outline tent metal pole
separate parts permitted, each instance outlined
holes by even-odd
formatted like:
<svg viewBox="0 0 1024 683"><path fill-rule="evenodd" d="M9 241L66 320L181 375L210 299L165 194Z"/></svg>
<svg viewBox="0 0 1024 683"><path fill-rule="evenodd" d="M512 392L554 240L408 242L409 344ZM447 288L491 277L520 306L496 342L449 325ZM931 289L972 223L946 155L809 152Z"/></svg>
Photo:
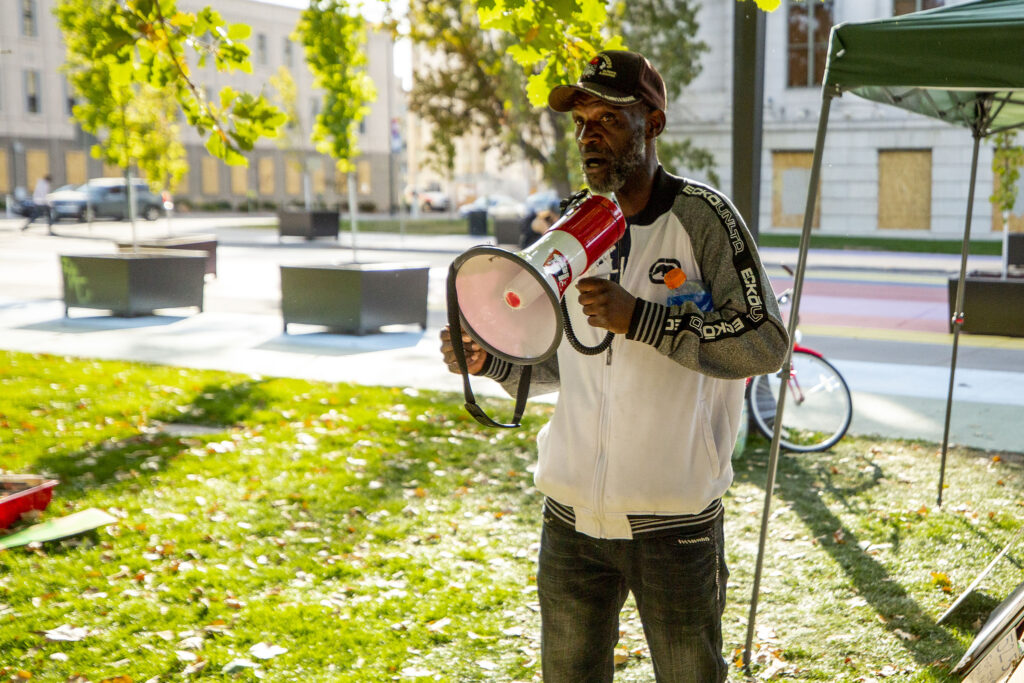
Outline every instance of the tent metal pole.
<svg viewBox="0 0 1024 683"><path fill-rule="evenodd" d="M967 264L979 152L981 133L978 128L974 128L973 135L974 139L969 187L958 284L952 320L953 332L953 340L950 372L945 415L937 499L937 506L941 507L943 498L944 478L947 456L951 418L952 402L955 383L955 374L957 362L959 337L964 318L963 304Z"/></svg>
<svg viewBox="0 0 1024 683"><path fill-rule="evenodd" d="M834 94L823 89L823 98L819 118L800 243L798 260L794 278L791 309L787 326L790 339L795 338L803 282L820 177L821 164L831 101ZM779 456L782 421L788 382L782 381L780 385L765 485L765 495L748 622L745 646L742 660L744 669L749 672L759 593L763 567L771 505ZM791 371L792 349L790 344L780 374L781 378L789 377Z"/></svg>

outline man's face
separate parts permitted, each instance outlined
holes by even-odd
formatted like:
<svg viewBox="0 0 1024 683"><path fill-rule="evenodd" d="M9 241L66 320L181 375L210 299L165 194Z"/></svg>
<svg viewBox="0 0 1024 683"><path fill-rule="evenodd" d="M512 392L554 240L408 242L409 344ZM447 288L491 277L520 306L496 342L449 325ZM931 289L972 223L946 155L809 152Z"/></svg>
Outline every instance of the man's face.
<svg viewBox="0 0 1024 683"><path fill-rule="evenodd" d="M646 161L645 144L645 118L642 106L616 107L590 95L578 95L571 113L575 128L575 136L581 156L582 168L590 188L597 193L608 193L620 190L632 175L643 169Z"/></svg>

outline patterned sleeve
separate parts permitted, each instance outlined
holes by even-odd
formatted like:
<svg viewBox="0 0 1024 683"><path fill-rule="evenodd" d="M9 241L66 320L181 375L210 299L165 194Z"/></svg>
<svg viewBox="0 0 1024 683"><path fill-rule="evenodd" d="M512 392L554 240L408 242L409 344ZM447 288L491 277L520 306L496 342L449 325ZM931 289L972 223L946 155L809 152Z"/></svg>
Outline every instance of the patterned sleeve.
<svg viewBox="0 0 1024 683"><path fill-rule="evenodd" d="M701 312L692 301L682 306L668 306L638 298L627 337L648 344L685 366L714 377L733 379L775 372L780 368L790 342L778 306L752 239L739 214L725 197L705 185L687 182L680 191L672 210L689 234L702 277L715 303L715 311Z"/></svg>
<svg viewBox="0 0 1024 683"><path fill-rule="evenodd" d="M511 363L489 354L480 375L493 379L501 384L504 389L510 396L515 397L522 372L524 366ZM531 397L553 392L559 390L559 372L557 360L557 355L534 366L532 373L529 395Z"/></svg>

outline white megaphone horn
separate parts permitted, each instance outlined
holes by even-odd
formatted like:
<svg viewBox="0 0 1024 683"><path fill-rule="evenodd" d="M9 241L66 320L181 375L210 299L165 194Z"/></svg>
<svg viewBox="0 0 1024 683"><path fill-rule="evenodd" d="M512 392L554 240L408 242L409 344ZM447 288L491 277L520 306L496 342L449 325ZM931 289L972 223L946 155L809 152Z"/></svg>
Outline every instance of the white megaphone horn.
<svg viewBox="0 0 1024 683"><path fill-rule="evenodd" d="M620 208L608 198L590 194L570 205L566 213L532 245L515 253L490 245L475 246L456 258L449 272L449 306L456 305L464 330L489 353L512 363L527 365L539 363L554 354L562 337L563 317L561 301L569 285L610 249L624 235L626 224Z"/></svg>

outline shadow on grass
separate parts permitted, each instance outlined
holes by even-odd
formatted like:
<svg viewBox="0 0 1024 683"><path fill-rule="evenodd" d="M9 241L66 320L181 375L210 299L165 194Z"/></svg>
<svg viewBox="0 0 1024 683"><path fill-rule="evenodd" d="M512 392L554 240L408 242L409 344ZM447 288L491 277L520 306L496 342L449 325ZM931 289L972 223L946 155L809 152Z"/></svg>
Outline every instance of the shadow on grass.
<svg viewBox="0 0 1024 683"><path fill-rule="evenodd" d="M266 409L271 400L261 388L262 380L249 380L229 385L207 385L198 390L189 403L151 415L146 431L94 442L83 448L72 452L56 449L35 460L35 468L53 475L61 481L60 496L65 500L74 500L88 490L120 481L128 482L163 470L169 460L197 444L197 436L229 430L232 426L250 419L255 412ZM161 430L160 423L170 425L166 431ZM200 427L193 432L188 426Z"/></svg>
<svg viewBox="0 0 1024 683"><path fill-rule="evenodd" d="M846 508L852 510L851 497L883 483L883 471L872 463L872 471L852 486L838 485L826 467L814 468L812 456L796 456L783 452L779 458L775 496L781 502L788 503L807 528L809 535L819 540L819 546L839 566L858 595L867 601L885 627L919 664L940 676L948 675L948 662L939 661L953 654L962 654L963 646L936 623L936 618L924 610L890 574L886 567L861 548L856 531L845 526L840 518L829 509L818 494L823 490L829 491ZM767 470L768 449L756 442L739 458L754 468L737 467L737 480L764 487L763 475Z"/></svg>

